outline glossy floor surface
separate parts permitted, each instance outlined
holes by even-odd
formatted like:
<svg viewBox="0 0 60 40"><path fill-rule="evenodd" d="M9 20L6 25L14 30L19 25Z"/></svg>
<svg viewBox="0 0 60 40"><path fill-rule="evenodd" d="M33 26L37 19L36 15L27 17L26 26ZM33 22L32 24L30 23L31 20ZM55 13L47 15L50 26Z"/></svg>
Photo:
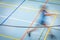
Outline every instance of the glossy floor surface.
<svg viewBox="0 0 60 40"><path fill-rule="evenodd" d="M25 27L29 27L34 19L41 8L41 7L45 1L46 0L0 0L0 24L8 25L16 26L18 27L16 27L6 26L2 26L0 25L0 40L21 40L21 38L24 34L25 32L28 28L23 28ZM56 25L60 25L60 0L52 0L54 1L50 0L49 1L47 4L47 11L52 14L58 14L55 16L47 16L47 20L46 21L48 26L55 26L53 27L52 27L48 35L47 34L47 39L45 40L60 40L60 26L56 26ZM27 33L27 35L24 36L26 37L22 40L44 40L45 37L48 30L47 28L38 28L37 30L31 33L31 37L30 38ZM33 23L32 27L35 27L38 22L37 21L41 18L41 14L38 15L40 16L38 16L36 21ZM51 33L52 31L52 34L57 38L55 39L56 38L51 38L49 34ZM17 26L22 26L23 27L19 27ZM31 29L32 29L34 28L29 28Z"/></svg>

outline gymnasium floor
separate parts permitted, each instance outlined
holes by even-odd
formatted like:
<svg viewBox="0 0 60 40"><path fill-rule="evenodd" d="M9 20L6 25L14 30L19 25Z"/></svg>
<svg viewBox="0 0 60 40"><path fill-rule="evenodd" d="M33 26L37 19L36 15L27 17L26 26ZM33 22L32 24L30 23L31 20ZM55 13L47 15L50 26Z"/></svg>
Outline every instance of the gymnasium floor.
<svg viewBox="0 0 60 40"><path fill-rule="evenodd" d="M27 29L29 29L27 27L29 27L30 24L30 25L39 11L43 3L45 2L45 0L26 0L24 1L24 0L0 0L0 24L4 24L4 25L13 25L13 26L17 26L17 27L11 27L11 26L2 26L0 25L0 40L21 40L21 38ZM60 25L60 0L54 0L52 1L52 0L49 0L48 4L47 4L47 10L49 13L52 13L52 14L57 14L57 16L52 16L50 17L48 16L46 21L49 22L47 23L48 26ZM46 33L49 30L47 28L38 28L39 29L31 33L31 37L28 36L28 34L26 35L26 37L24 38L24 40L44 40ZM52 27L50 31L56 36L57 40L60 40L60 27L59 26L56 26L56 27ZM39 18L42 16L40 14L36 21L34 22L34 24L32 25L32 27L35 27ZM49 37L49 34L46 40L55 40L55 39L52 39ZM23 26L23 27L18 27L18 26ZM33 28L30 28L30 29L33 29ZM24 27L26 27L25 29ZM56 17L56 18L55 17ZM45 29L45 30L44 29ZM43 30L44 30L44 31Z"/></svg>

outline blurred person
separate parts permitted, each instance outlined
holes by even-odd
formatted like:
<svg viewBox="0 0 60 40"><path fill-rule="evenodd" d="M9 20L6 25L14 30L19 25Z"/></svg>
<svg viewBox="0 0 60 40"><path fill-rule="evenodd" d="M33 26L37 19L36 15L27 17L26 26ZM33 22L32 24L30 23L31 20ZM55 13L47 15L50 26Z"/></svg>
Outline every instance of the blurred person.
<svg viewBox="0 0 60 40"><path fill-rule="evenodd" d="M44 5L42 5L42 7L40 11L39 10L39 14L41 11L41 20L39 20L38 24L42 25L47 28L49 28L46 23L47 23L46 20L46 16L53 16L57 14L50 14L46 11L47 7ZM33 29L29 31L28 32L28 36L31 37L31 32L36 31L38 29L36 28ZM50 37L54 38L54 35L51 33Z"/></svg>

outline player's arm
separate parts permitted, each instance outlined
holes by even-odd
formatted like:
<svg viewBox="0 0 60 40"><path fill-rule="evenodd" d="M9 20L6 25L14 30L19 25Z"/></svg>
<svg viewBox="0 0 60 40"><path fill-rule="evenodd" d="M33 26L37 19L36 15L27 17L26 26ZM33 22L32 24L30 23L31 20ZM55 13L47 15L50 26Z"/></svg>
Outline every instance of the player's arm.
<svg viewBox="0 0 60 40"><path fill-rule="evenodd" d="M55 14L44 14L47 16L53 16L57 14Z"/></svg>
<svg viewBox="0 0 60 40"><path fill-rule="evenodd" d="M45 15L48 16L54 16L58 14L51 14L47 12L46 13Z"/></svg>

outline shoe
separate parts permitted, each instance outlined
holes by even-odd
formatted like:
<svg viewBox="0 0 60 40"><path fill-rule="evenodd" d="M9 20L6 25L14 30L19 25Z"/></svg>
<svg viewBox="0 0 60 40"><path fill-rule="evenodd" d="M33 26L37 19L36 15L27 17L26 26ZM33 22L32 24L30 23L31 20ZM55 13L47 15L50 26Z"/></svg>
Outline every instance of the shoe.
<svg viewBox="0 0 60 40"><path fill-rule="evenodd" d="M52 34L50 34L51 39L52 39L56 40L56 36Z"/></svg>
<svg viewBox="0 0 60 40"><path fill-rule="evenodd" d="M31 37L31 32L30 33L29 31L28 36Z"/></svg>

